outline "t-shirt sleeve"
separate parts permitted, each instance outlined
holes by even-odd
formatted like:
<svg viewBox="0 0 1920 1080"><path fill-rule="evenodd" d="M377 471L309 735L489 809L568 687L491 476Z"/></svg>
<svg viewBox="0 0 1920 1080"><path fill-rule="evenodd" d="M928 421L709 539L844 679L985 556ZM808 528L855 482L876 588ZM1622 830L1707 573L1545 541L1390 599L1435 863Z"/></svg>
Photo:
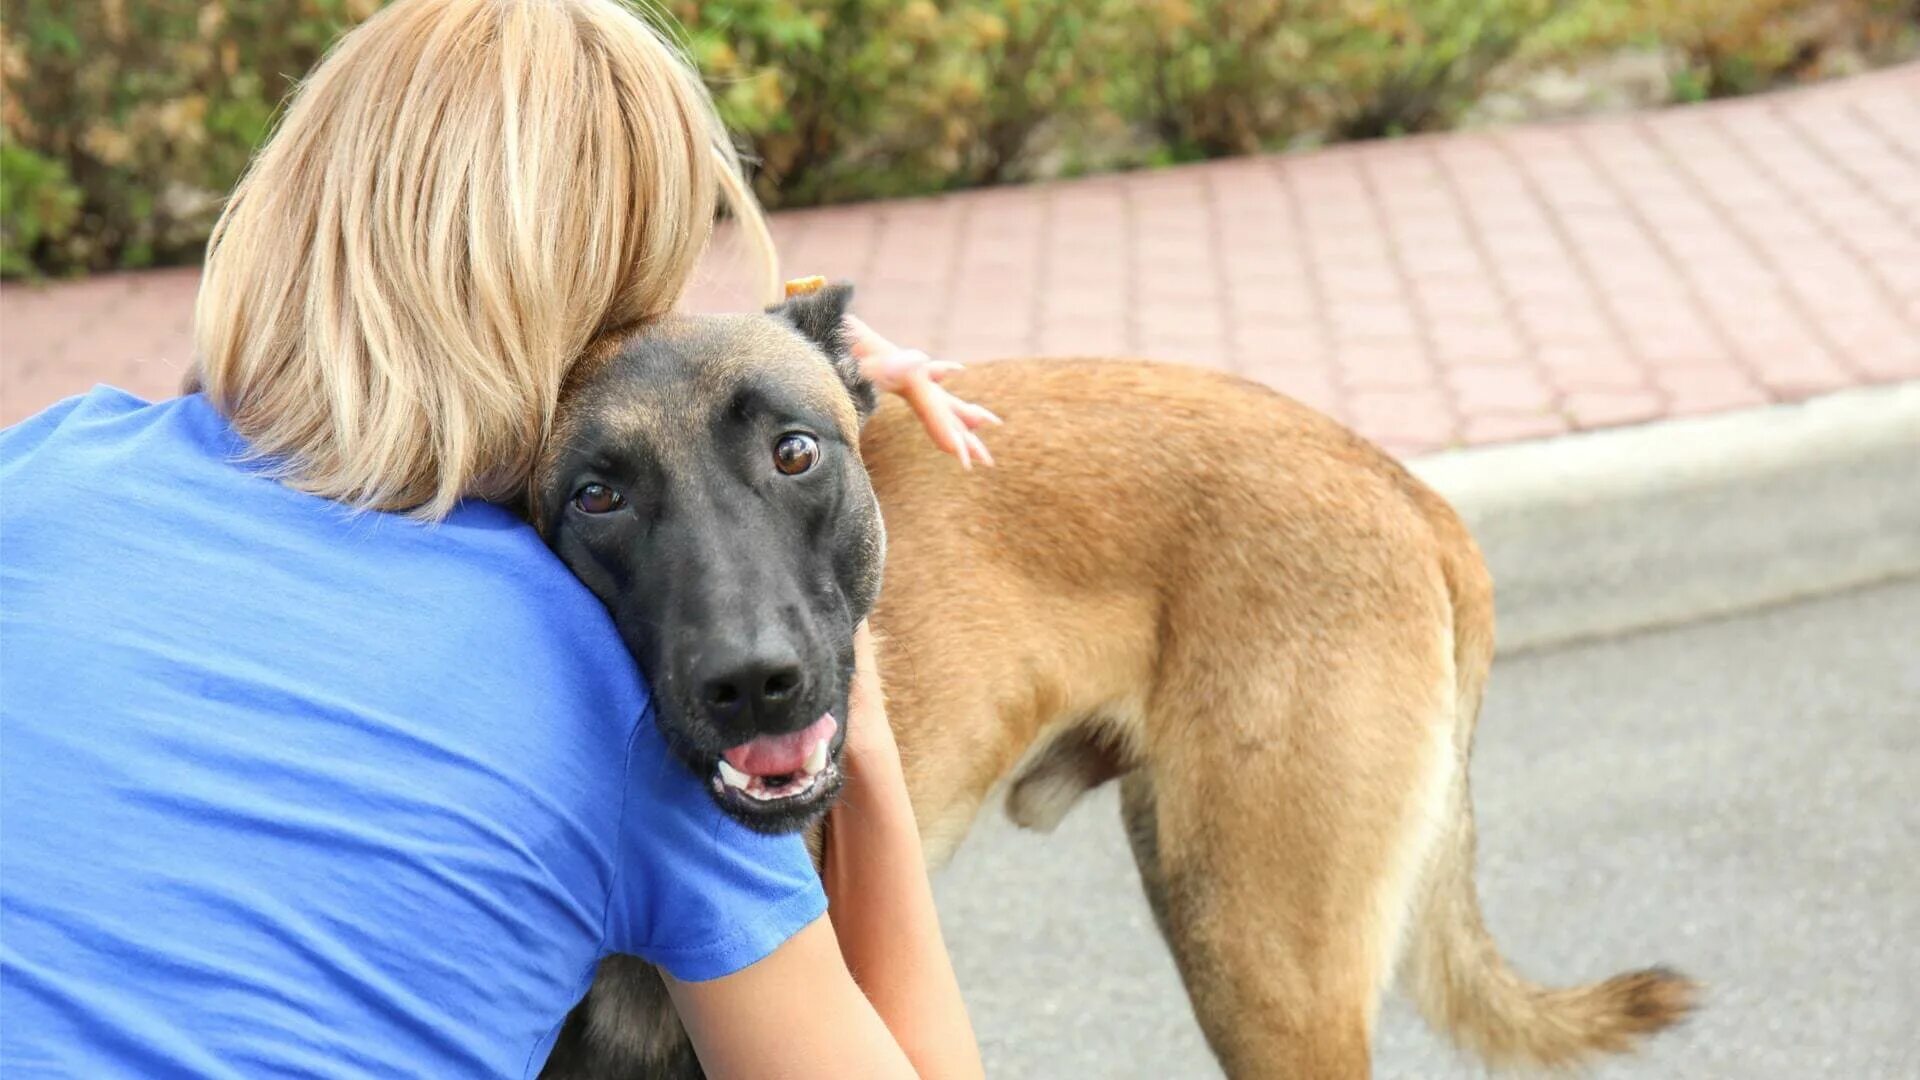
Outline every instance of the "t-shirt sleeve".
<svg viewBox="0 0 1920 1080"><path fill-rule="evenodd" d="M728 975L759 961L827 911L825 894L802 835L768 836L750 830L722 812L691 771L670 753L649 709L630 741L614 891L609 907L608 951L636 955L684 981L704 981Z"/></svg>

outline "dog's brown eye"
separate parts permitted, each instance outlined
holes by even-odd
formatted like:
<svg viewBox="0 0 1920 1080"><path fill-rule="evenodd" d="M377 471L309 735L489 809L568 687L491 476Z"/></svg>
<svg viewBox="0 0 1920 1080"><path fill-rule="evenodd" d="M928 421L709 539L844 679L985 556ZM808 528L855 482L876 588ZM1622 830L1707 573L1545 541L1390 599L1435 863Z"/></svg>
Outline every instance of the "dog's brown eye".
<svg viewBox="0 0 1920 1080"><path fill-rule="evenodd" d="M575 494L573 500L575 506L583 512L590 514L605 514L619 508L623 503L623 498L618 492L603 484L597 483L590 483L581 487Z"/></svg>
<svg viewBox="0 0 1920 1080"><path fill-rule="evenodd" d="M804 473L813 467L819 457L819 449L816 440L811 436L799 433L787 433L779 438L774 448L774 460L779 471L790 476Z"/></svg>

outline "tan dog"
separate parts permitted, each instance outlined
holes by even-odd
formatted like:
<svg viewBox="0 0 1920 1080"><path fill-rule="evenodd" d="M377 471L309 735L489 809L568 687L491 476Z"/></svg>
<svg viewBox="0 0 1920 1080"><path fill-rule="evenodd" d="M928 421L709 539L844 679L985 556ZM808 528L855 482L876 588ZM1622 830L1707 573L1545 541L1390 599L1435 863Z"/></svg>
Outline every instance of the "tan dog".
<svg viewBox="0 0 1920 1080"><path fill-rule="evenodd" d="M1508 968L1482 925L1473 881L1474 835L1466 775L1473 728L1494 648L1492 587L1474 543L1452 509L1385 454L1326 418L1268 389L1202 370L1138 363L1022 360L975 367L950 385L1006 419L992 441L999 467L962 478L898 402L884 403L856 435L852 407L833 407L836 437L857 448L886 525L886 582L873 613L894 724L927 849L936 863L950 855L991 793L1005 783L1007 812L1022 826L1050 829L1085 791L1117 778L1141 880L1210 1045L1232 1077L1365 1078L1378 999L1397 977L1435 1026L1496 1065L1568 1066L1671 1025L1690 1009L1695 989L1685 978L1656 968L1573 989L1545 990ZM697 382L706 401L731 400L738 381L774 372L801 397L868 401L834 331L847 294L832 289L761 317L679 321L631 341L585 373L568 400L563 436L573 444L700 441L707 408L680 398ZM611 961L556 1052L549 1075L628 1075L621 1063L686 1069L691 1063L651 968ZM858 500L864 482L833 478L838 497ZM554 463L545 483L563 492L568 469ZM701 373L694 381L658 374L673 367ZM551 539L565 527L535 511Z"/></svg>

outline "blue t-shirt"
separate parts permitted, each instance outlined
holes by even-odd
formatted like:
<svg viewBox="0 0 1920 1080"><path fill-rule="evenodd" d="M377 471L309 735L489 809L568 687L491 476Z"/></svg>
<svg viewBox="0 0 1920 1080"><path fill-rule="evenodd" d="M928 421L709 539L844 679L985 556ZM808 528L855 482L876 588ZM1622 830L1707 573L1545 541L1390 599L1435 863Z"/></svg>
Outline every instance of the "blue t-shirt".
<svg viewBox="0 0 1920 1080"><path fill-rule="evenodd" d="M655 729L643 686L605 611L524 525L500 507L469 502L438 525L346 508L290 489L237 462L243 443L201 396L154 404L102 388L0 433L0 1076L529 1076L536 1072L599 959L614 951L642 956L686 980L714 979L755 962L824 912L825 898L800 839L758 836L722 815Z"/></svg>

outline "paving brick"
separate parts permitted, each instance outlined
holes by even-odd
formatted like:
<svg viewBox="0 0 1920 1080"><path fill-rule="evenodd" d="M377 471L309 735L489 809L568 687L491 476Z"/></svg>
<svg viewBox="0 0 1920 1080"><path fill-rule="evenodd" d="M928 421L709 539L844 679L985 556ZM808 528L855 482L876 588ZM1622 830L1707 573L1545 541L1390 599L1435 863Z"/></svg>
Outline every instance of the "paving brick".
<svg viewBox="0 0 1920 1080"><path fill-rule="evenodd" d="M1037 335L1032 352L1036 355L1055 357L1131 357L1139 355L1125 326L1109 322L1094 324L1050 324Z"/></svg>
<svg viewBox="0 0 1920 1080"><path fill-rule="evenodd" d="M1235 324L1229 338L1237 363L1247 368L1274 361L1300 362L1311 357L1325 363L1331 361L1323 329L1310 323L1282 321L1251 323L1242 321Z"/></svg>
<svg viewBox="0 0 1920 1080"><path fill-rule="evenodd" d="M1416 301L1429 319L1458 319L1491 320L1503 317L1511 307L1497 290L1484 281L1446 278L1442 279L1415 281L1413 290Z"/></svg>
<svg viewBox="0 0 1920 1080"><path fill-rule="evenodd" d="M1731 348L1714 330L1698 324L1679 327L1639 329L1629 322L1632 331L1628 335L1641 359L1652 366L1687 366L1720 362L1731 358Z"/></svg>
<svg viewBox="0 0 1920 1080"><path fill-rule="evenodd" d="M1436 369L1425 348L1417 342L1399 343L1370 342L1339 345L1332 354L1347 386L1367 389L1405 389L1431 387L1436 381Z"/></svg>
<svg viewBox="0 0 1920 1080"><path fill-rule="evenodd" d="M1309 321L1324 307L1304 284L1290 284L1282 287L1264 287L1255 282L1230 282L1227 287L1226 307L1236 322L1262 323L1280 321Z"/></svg>
<svg viewBox="0 0 1920 1080"><path fill-rule="evenodd" d="M1361 390L1350 393L1346 400L1349 419L1364 436L1381 441L1406 441L1435 446L1448 444L1456 437L1456 422L1445 396L1438 388L1389 390Z"/></svg>
<svg viewBox="0 0 1920 1080"><path fill-rule="evenodd" d="M1528 350L1522 334L1511 324L1498 320L1467 320L1448 318L1432 320L1427 330L1436 358L1446 365L1461 365L1518 362L1525 359Z"/></svg>
<svg viewBox="0 0 1920 1080"><path fill-rule="evenodd" d="M1544 344L1534 358L1544 379L1559 390L1592 389L1606 390L1644 388L1648 383L1648 371L1618 345L1603 341L1575 344Z"/></svg>
<svg viewBox="0 0 1920 1080"><path fill-rule="evenodd" d="M1515 306L1519 329L1535 346L1536 351L1552 345L1571 343L1578 344L1608 339L1614 336L1614 330L1606 315L1596 308L1591 297L1577 295L1564 298L1528 297Z"/></svg>
<svg viewBox="0 0 1920 1080"><path fill-rule="evenodd" d="M1890 382L1920 379L1920 341L1909 338L1899 342L1891 342L1882 348L1862 351L1853 357L1857 369L1867 378L1874 381Z"/></svg>
<svg viewBox="0 0 1920 1080"><path fill-rule="evenodd" d="M1325 310L1327 320L1337 340L1412 339L1419 335L1420 320L1416 312L1402 303L1386 301L1363 302L1342 300L1328 304Z"/></svg>
<svg viewBox="0 0 1920 1080"><path fill-rule="evenodd" d="M1446 242L1423 241L1418 238L1403 235L1397 249L1402 270L1411 278L1450 281L1483 273L1486 268L1473 249L1469 238L1464 235Z"/></svg>
<svg viewBox="0 0 1920 1080"><path fill-rule="evenodd" d="M1049 288L1040 295L1039 302L1044 320L1051 325L1065 320L1090 319L1105 321L1121 320L1127 317L1127 301L1123 290L1108 288L1087 288L1076 281L1067 286Z"/></svg>
<svg viewBox="0 0 1920 1080"><path fill-rule="evenodd" d="M1031 339L1024 335L1011 335L983 330L965 333L950 333L941 354L947 358L968 363L1033 355L1035 350Z"/></svg>
<svg viewBox="0 0 1920 1080"><path fill-rule="evenodd" d="M1784 348L1749 355L1745 361L1758 380L1776 400L1796 400L1845 388L1866 381L1822 346L1808 344L1795 349Z"/></svg>
<svg viewBox="0 0 1920 1080"><path fill-rule="evenodd" d="M1447 366L1445 370L1445 381L1452 390L1457 407L1465 414L1476 415L1495 413L1534 413L1551 409L1555 394L1538 369L1529 364Z"/></svg>
<svg viewBox="0 0 1920 1080"><path fill-rule="evenodd" d="M1402 287L1392 268L1384 262L1365 262L1347 261L1321 266L1319 281L1329 297L1359 302L1392 300L1402 297Z"/></svg>
<svg viewBox="0 0 1920 1080"><path fill-rule="evenodd" d="M1569 393L1563 398L1562 406L1568 418L1579 427L1586 429L1650 421L1661 417L1665 411L1665 403L1659 395L1649 391L1619 391L1581 390Z"/></svg>
<svg viewBox="0 0 1920 1080"><path fill-rule="evenodd" d="M1765 391L1748 373L1730 365L1705 365L1699 366L1659 368L1652 373L1652 380L1664 393L1669 415L1687 415L1706 414L1762 405L1768 401Z"/></svg>
<svg viewBox="0 0 1920 1080"><path fill-rule="evenodd" d="M1556 412L1532 412L1528 413L1497 413L1468 416L1463 423L1464 442L1475 445L1545 438L1565 433L1570 429L1566 417Z"/></svg>
<svg viewBox="0 0 1920 1080"><path fill-rule="evenodd" d="M1135 332L1143 342L1176 342L1194 340L1223 345L1227 342L1226 328L1217 311L1207 307L1185 308L1161 308L1147 307L1137 312L1134 322Z"/></svg>

